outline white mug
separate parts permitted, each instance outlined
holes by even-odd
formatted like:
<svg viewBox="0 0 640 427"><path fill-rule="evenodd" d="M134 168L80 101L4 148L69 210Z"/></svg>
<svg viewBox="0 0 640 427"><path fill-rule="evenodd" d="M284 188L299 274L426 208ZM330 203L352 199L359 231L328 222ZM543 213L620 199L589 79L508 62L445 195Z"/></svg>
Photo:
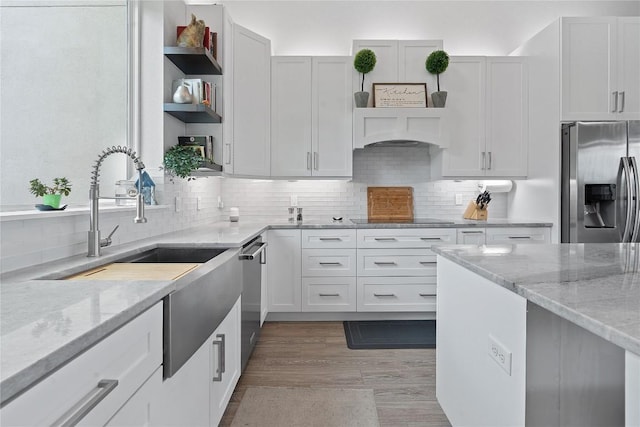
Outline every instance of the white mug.
<svg viewBox="0 0 640 427"><path fill-rule="evenodd" d="M236 207L231 207L229 213L229 218L231 222L238 222L239 220L239 209Z"/></svg>

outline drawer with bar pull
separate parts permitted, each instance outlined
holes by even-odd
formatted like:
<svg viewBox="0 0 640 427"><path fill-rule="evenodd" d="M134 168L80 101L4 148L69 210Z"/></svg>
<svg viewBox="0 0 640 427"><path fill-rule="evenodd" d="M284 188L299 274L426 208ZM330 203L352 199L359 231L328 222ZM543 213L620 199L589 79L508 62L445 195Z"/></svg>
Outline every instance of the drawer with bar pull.
<svg viewBox="0 0 640 427"><path fill-rule="evenodd" d="M302 279L302 307L304 312L328 312L332 311L345 312L352 312L356 310L356 277L308 277Z"/></svg>
<svg viewBox="0 0 640 427"><path fill-rule="evenodd" d="M507 227L503 228L486 228L486 245L503 244L533 244L537 243L539 244L550 243L550 229L546 227L538 227L540 228L530 227L527 228L523 227Z"/></svg>
<svg viewBox="0 0 640 427"><path fill-rule="evenodd" d="M359 249L357 252L357 276L434 276L437 274L436 261L436 255L429 249Z"/></svg>
<svg viewBox="0 0 640 427"><path fill-rule="evenodd" d="M393 311L421 311L436 312L436 276L432 277L365 277L357 279L357 311L362 312Z"/></svg>
<svg viewBox="0 0 640 427"><path fill-rule="evenodd" d="M456 229L431 229L411 228L409 229L361 229L357 230L357 245L358 249L375 249L398 248L429 248L435 244L456 244Z"/></svg>
<svg viewBox="0 0 640 427"><path fill-rule="evenodd" d="M302 277L313 277L320 276L324 277L331 276L355 276L356 272L356 249L302 249Z"/></svg>
<svg viewBox="0 0 640 427"><path fill-rule="evenodd" d="M334 248L356 248L356 229L322 229L318 230L314 229L304 229L302 232L302 248L309 249Z"/></svg>

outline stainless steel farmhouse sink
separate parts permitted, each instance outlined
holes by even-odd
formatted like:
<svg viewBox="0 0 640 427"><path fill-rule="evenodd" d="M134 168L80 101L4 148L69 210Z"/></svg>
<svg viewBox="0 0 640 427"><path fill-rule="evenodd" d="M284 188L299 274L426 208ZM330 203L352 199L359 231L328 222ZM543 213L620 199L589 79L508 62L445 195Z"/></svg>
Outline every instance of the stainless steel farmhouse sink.
<svg viewBox="0 0 640 427"><path fill-rule="evenodd" d="M228 249L200 248L174 247L158 247L146 251L124 257L115 261L118 263L204 263L225 252Z"/></svg>

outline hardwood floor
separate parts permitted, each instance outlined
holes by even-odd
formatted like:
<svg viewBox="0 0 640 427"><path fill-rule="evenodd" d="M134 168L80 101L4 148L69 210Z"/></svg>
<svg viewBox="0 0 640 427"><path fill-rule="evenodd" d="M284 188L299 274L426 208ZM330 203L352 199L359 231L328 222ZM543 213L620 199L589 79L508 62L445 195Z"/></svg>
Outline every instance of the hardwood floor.
<svg viewBox="0 0 640 427"><path fill-rule="evenodd" d="M221 426L229 426L248 386L292 387L353 388L373 390L380 426L416 427L421 426L450 426L435 397L435 349L387 350L350 350L346 344L342 322L269 322L264 324L259 342L236 388L221 422ZM295 426L295 420L291 420L290 426Z"/></svg>

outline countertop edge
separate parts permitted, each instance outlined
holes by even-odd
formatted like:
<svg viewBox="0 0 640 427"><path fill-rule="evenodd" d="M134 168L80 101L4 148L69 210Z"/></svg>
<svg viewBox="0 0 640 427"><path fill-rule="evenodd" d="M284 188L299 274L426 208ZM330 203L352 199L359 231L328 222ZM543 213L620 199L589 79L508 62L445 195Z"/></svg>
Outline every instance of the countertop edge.
<svg viewBox="0 0 640 427"><path fill-rule="evenodd" d="M0 408L14 399L88 350L105 338L113 333L139 315L161 301L168 294L173 290L173 281L161 289L147 296L142 300L130 306L124 311L119 312L95 327L90 329L68 342L34 363L6 378L0 384Z"/></svg>
<svg viewBox="0 0 640 427"><path fill-rule="evenodd" d="M431 250L438 255L455 263L484 278L521 296L527 300L551 312L628 351L640 355L640 342L637 340L616 329L577 311L548 297L541 295L534 290L530 289L526 284L520 284L512 282L497 274L493 273L470 262L446 250L446 247L433 246Z"/></svg>

